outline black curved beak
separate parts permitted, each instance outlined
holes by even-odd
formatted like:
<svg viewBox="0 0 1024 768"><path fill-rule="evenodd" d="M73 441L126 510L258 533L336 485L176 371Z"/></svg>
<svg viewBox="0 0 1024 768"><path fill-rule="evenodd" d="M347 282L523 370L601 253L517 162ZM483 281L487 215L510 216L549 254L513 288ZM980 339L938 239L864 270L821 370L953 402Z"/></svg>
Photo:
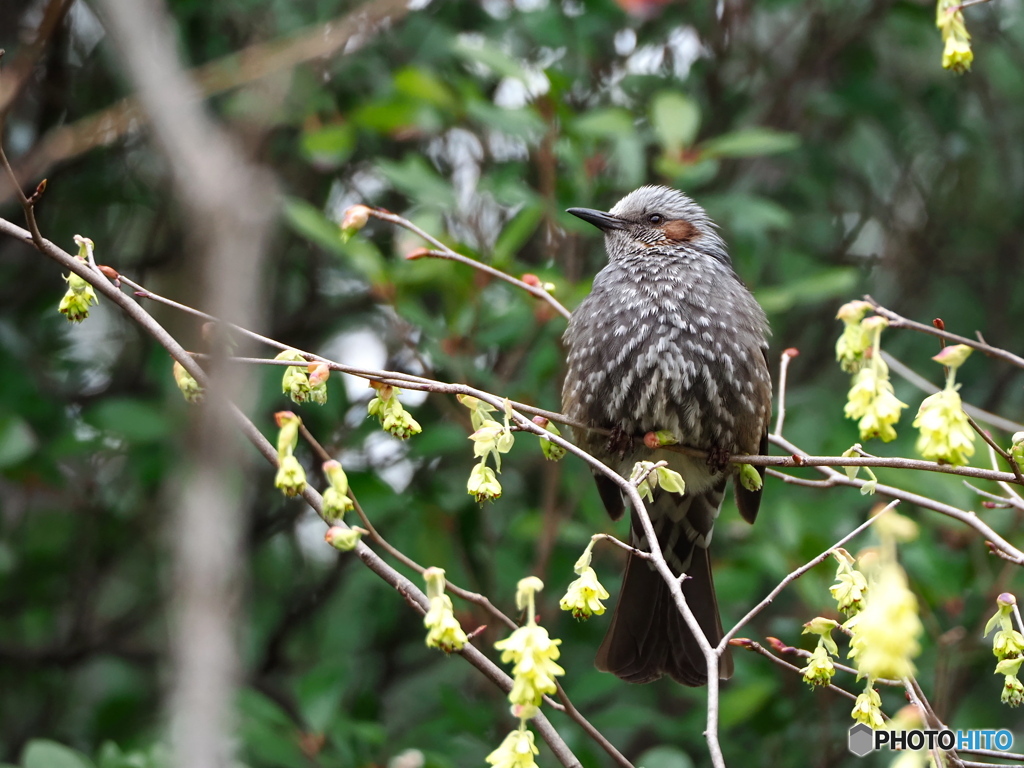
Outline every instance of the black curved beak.
<svg viewBox="0 0 1024 768"><path fill-rule="evenodd" d="M626 223L622 220L605 212L584 208L568 208L567 212L597 227L603 231L616 230L622 230L626 228Z"/></svg>

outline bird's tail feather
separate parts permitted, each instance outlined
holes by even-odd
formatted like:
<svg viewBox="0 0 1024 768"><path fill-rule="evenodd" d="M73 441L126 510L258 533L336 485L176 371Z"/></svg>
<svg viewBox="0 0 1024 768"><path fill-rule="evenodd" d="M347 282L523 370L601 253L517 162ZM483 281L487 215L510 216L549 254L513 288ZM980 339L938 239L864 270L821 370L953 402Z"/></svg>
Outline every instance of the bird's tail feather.
<svg viewBox="0 0 1024 768"><path fill-rule="evenodd" d="M675 604L668 586L661 575L645 560L631 555L628 559L620 595L607 633L597 653L596 664L599 670L612 672L627 682L642 683L650 682L667 674L679 683L690 686L701 686L707 683L707 665L698 643ZM696 545L688 536L675 536L665 553L667 562L687 563L687 578L681 587L687 603L712 646L722 639L723 632L714 589L708 548ZM723 679L730 677L734 668L728 648L720 660L719 677ZM681 501L698 502L705 506L720 503L721 495L717 488L705 495L718 495L717 499L697 497ZM667 544L666 528L657 525L660 541Z"/></svg>

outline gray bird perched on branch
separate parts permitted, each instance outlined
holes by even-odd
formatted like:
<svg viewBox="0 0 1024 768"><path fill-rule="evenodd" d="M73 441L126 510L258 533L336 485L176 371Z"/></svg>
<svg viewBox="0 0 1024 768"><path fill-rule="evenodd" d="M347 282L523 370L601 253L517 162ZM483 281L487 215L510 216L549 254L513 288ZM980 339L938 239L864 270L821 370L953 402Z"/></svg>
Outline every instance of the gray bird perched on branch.
<svg viewBox="0 0 1024 768"><path fill-rule="evenodd" d="M771 382L766 359L768 327L765 313L734 272L724 243L704 209L680 192L661 186L645 186L624 197L608 212L573 207L567 211L603 230L609 263L595 276L592 291L571 316L564 340L568 348L568 370L562 393L563 413L590 426L612 430L612 439L597 432L575 429L578 445L626 478L637 460L664 461L685 479L684 496L658 489L647 509L668 564L675 573L689 575L682 587L687 603L713 646L723 635L713 584L708 550L729 477L737 474L729 455L765 453L771 406ZM681 616L662 577L644 560L630 555L613 619L597 655L597 667L630 682L646 683L667 674L683 685L699 686L707 683L707 665L695 638ZM709 452L707 461L662 449L648 450L638 438L658 430L669 430L681 444ZM626 505L618 487L607 477L595 474L601 498L612 519L621 518ZM754 523L762 491L749 491L736 482L736 503L743 518ZM632 515L631 544L644 551L649 548L635 511ZM733 666L728 651L721 659L719 677L730 677Z"/></svg>

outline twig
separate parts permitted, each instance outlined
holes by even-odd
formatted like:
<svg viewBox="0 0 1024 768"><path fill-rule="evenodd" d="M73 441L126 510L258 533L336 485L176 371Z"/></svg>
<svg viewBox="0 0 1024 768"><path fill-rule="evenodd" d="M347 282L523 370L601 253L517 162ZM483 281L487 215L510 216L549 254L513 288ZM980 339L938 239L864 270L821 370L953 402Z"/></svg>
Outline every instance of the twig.
<svg viewBox="0 0 1024 768"><path fill-rule="evenodd" d="M1009 543L975 514L905 490L878 483L875 487L877 493L939 512L968 525L973 528L989 542L995 552L1006 559L1019 565L1024 565L1024 553ZM856 478L852 479L828 466L817 466L818 470L827 476L827 481L816 483L817 487L827 487L831 485L843 485L860 488L867 482ZM800 455L800 449L782 437L772 436L771 441L793 455ZM786 481L798 484L810 484L814 482L783 476Z"/></svg>
<svg viewBox="0 0 1024 768"><path fill-rule="evenodd" d="M899 500L895 500L861 524L826 550L789 574L759 603L755 606L726 633L719 644L719 652L723 650L735 634L764 609L790 584L807 572L828 558L831 554L872 525L885 513L899 504Z"/></svg>
<svg viewBox="0 0 1024 768"><path fill-rule="evenodd" d="M744 648L760 654L776 664L801 676L803 675L802 670L786 661L777 657L757 642L746 638L735 638L732 643L733 646ZM853 701L856 701L857 695L843 689L831 683L821 687L832 691Z"/></svg>
<svg viewBox="0 0 1024 768"><path fill-rule="evenodd" d="M982 342L962 336L905 318L895 312L884 307L867 294L863 299L871 304L875 312L888 320L890 328L906 328L930 335L959 344L964 344L980 351L988 356L1003 360L1024 369L1024 359L1014 354L1002 349L994 347Z"/></svg>
<svg viewBox="0 0 1024 768"><path fill-rule="evenodd" d="M368 213L375 218L395 224L414 233L434 246L434 250L426 250L407 256L407 258L434 257L455 261L466 265L516 286L547 303L567 320L572 314L553 296L541 287L531 285L491 266L456 252L442 242L403 217L385 210L370 208Z"/></svg>
<svg viewBox="0 0 1024 768"><path fill-rule="evenodd" d="M778 380L778 403L777 407L778 411L774 433L778 436L782 434L785 415L785 399L787 388L787 374L790 361L800 353L794 348L789 348L784 350L780 357L780 366Z"/></svg>
<svg viewBox="0 0 1024 768"><path fill-rule="evenodd" d="M951 8L946 12L951 13L955 13L961 11L966 8L985 3L990 2L990 0L963 0L965 1Z"/></svg>
<svg viewBox="0 0 1024 768"><path fill-rule="evenodd" d="M983 430L970 415L965 414L971 427L979 434L987 445L1007 462L1016 478L1018 484L1024 485L1024 478L1018 465L1011 455L995 442L987 430Z"/></svg>
<svg viewBox="0 0 1024 768"><path fill-rule="evenodd" d="M772 647L779 652L797 656L807 659L811 658L814 654L804 649L784 644L780 641L776 642L778 638L770 638ZM905 683L903 680L882 678L874 678L874 682L883 685L891 687L904 687ZM859 670L837 662L833 662L834 668L855 676L860 676Z"/></svg>
<svg viewBox="0 0 1024 768"><path fill-rule="evenodd" d="M883 358L891 370L923 392L929 395L936 393L940 388L907 366L888 352L882 349L881 353ZM968 403L962 403L964 411L978 420L1010 433L1024 430L1024 425L980 408Z"/></svg>
<svg viewBox="0 0 1024 768"><path fill-rule="evenodd" d="M257 43L195 68L189 73L202 95L209 97L252 83L269 76L317 60L332 60L355 52L365 47L388 21L396 21L410 12L409 4L403 0L375 0L363 3L341 16L298 32L293 36ZM68 160L98 147L111 145L145 125L146 116L134 98L129 97L72 123L50 129L29 155L19 161L19 171L27 178L38 178L55 164ZM7 191L0 184L0 204L6 200Z"/></svg>

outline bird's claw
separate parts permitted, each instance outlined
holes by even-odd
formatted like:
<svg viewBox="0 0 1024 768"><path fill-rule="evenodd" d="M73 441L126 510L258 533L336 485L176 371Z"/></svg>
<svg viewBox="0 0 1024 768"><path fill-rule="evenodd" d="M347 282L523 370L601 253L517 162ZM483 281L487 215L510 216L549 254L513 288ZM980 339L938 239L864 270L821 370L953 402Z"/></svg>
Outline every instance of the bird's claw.
<svg viewBox="0 0 1024 768"><path fill-rule="evenodd" d="M620 426L616 426L611 430L606 447L607 454L615 455L622 461L625 457L627 452L632 445L632 437Z"/></svg>
<svg viewBox="0 0 1024 768"><path fill-rule="evenodd" d="M731 459L730 451L722 448L715 447L708 450L706 462L707 467L714 473L718 473L724 471L729 464Z"/></svg>

